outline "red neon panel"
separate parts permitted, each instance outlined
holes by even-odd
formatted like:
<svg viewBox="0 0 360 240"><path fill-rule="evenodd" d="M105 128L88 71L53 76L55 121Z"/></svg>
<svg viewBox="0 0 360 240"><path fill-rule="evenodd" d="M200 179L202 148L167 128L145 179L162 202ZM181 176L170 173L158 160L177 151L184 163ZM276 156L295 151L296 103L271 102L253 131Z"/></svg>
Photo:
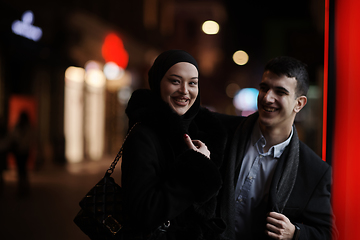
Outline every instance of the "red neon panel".
<svg viewBox="0 0 360 240"><path fill-rule="evenodd" d="M323 90L323 119L322 140L322 158L325 162L326 161L326 157L327 131L327 111L328 103L327 105L328 99L328 74L329 52L328 54L329 46L329 0L325 0L325 16L324 37L324 69Z"/></svg>
<svg viewBox="0 0 360 240"><path fill-rule="evenodd" d="M360 33L359 29L360 17L360 1L356 0L335 0L335 60L336 70L335 123L333 147L333 206L336 219L336 225L339 231L339 239L358 239L360 222L359 216L360 210L360 196L359 179L360 163L358 151L358 141L360 134L360 128L359 121L360 113L359 109L360 71Z"/></svg>

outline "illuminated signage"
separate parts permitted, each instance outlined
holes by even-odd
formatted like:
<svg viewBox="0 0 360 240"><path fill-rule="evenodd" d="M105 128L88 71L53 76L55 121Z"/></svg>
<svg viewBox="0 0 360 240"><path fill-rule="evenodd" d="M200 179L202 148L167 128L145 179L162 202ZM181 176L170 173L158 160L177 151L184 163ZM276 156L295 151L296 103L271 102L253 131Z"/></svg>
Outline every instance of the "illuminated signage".
<svg viewBox="0 0 360 240"><path fill-rule="evenodd" d="M129 56L126 50L125 50L123 42L121 38L119 37L114 33L109 33L105 38L104 42L102 46L102 55L104 58L106 62L113 62L123 69L126 69L129 60Z"/></svg>
<svg viewBox="0 0 360 240"><path fill-rule="evenodd" d="M35 41L39 41L42 36L42 29L33 25L34 19L34 15L32 11L28 10L29 11L24 12L22 16L22 20L15 20L12 24L12 32L16 34L32 40Z"/></svg>

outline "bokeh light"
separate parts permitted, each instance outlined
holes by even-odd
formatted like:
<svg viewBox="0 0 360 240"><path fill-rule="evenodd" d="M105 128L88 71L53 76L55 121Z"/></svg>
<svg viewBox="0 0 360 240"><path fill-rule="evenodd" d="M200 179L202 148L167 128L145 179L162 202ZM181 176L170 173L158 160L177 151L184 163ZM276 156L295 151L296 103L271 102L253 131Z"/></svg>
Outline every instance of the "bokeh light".
<svg viewBox="0 0 360 240"><path fill-rule="evenodd" d="M310 99L317 99L321 97L321 91L318 86L312 85L310 85L308 90L307 97Z"/></svg>
<svg viewBox="0 0 360 240"><path fill-rule="evenodd" d="M124 70L123 69L123 74L120 75L122 76L116 79L110 80L106 82L106 89L111 92L117 92L124 87L130 86L133 80L133 77L130 71Z"/></svg>
<svg viewBox="0 0 360 240"><path fill-rule="evenodd" d="M202 28L203 32L209 35L213 35L218 33L220 28L218 23L214 21L210 20L203 22Z"/></svg>
<svg viewBox="0 0 360 240"><path fill-rule="evenodd" d="M233 54L233 61L238 65L244 65L248 62L249 58L248 54L244 51L241 50L237 51Z"/></svg>
<svg viewBox="0 0 360 240"><path fill-rule="evenodd" d="M244 88L237 92L233 100L233 104L235 107L237 109L243 112L250 113L251 113L257 110L257 97L259 92L257 89L253 88Z"/></svg>
<svg viewBox="0 0 360 240"><path fill-rule="evenodd" d="M118 91L118 101L122 104L127 104L127 103L129 100L133 91L133 89L131 87L127 86L122 88Z"/></svg>
<svg viewBox="0 0 360 240"><path fill-rule="evenodd" d="M114 62L120 67L124 69L126 69L127 66L129 61L129 56L127 51L125 50L123 42L121 38L119 37L114 33L109 33L106 37L102 46L102 55L106 62Z"/></svg>
<svg viewBox="0 0 360 240"><path fill-rule="evenodd" d="M100 70L97 70L93 69L86 72L85 81L89 86L96 87L100 88L101 87L105 86L106 80L104 73Z"/></svg>
<svg viewBox="0 0 360 240"><path fill-rule="evenodd" d="M39 41L41 38L43 33L41 28L33 25L34 20L34 16L33 11L29 10L25 12L24 12L22 16L22 20L17 20L12 23L12 31L16 34L32 40L35 41Z"/></svg>
<svg viewBox="0 0 360 240"><path fill-rule="evenodd" d="M65 78L68 80L75 82L82 82L84 81L85 69L79 67L75 67L71 66L67 68L65 72Z"/></svg>
<svg viewBox="0 0 360 240"><path fill-rule="evenodd" d="M240 88L238 84L234 83L230 83L226 88L226 93L228 97L233 98L234 98L235 94L239 91Z"/></svg>
<svg viewBox="0 0 360 240"><path fill-rule="evenodd" d="M87 72L93 69L98 70L99 70L103 67L100 66L103 65L98 62L93 60L90 60L86 62L85 65L85 71Z"/></svg>
<svg viewBox="0 0 360 240"><path fill-rule="evenodd" d="M113 62L109 62L104 65L104 69L103 70L105 75L108 80L113 80L120 79L124 74L124 70L115 63Z"/></svg>

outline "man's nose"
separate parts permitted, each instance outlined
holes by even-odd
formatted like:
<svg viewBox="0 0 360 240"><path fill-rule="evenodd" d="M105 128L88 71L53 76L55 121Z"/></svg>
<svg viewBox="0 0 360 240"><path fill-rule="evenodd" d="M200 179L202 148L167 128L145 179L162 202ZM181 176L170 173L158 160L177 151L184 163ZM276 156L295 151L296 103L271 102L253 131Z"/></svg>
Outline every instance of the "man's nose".
<svg viewBox="0 0 360 240"><path fill-rule="evenodd" d="M268 102L273 102L275 98L275 95L273 91L272 90L268 90L265 95L264 97L264 101L265 100Z"/></svg>

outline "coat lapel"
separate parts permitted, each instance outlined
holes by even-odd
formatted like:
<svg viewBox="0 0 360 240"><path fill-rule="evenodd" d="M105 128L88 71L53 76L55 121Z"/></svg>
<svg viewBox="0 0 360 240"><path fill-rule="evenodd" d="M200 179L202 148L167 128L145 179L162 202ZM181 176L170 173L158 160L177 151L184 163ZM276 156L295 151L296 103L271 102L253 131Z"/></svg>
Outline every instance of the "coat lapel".
<svg viewBox="0 0 360 240"><path fill-rule="evenodd" d="M230 153L231 161L235 162L235 166L234 187L236 187L236 185L238 178L243 159L244 158L247 144L251 136L251 134L258 117L258 113L256 112L245 119L239 126L236 131L231 149L230 148Z"/></svg>
<svg viewBox="0 0 360 240"><path fill-rule="evenodd" d="M294 127L293 135L289 144L279 159L273 178L271 185L269 201L270 207L273 211L282 212L289 198L295 184L299 162L299 141L297 132L295 126ZM235 188L242 163L245 153L247 144L250 138L254 126L258 118L258 113L256 112L243 120L236 131L229 152L230 160L235 163L234 188Z"/></svg>

